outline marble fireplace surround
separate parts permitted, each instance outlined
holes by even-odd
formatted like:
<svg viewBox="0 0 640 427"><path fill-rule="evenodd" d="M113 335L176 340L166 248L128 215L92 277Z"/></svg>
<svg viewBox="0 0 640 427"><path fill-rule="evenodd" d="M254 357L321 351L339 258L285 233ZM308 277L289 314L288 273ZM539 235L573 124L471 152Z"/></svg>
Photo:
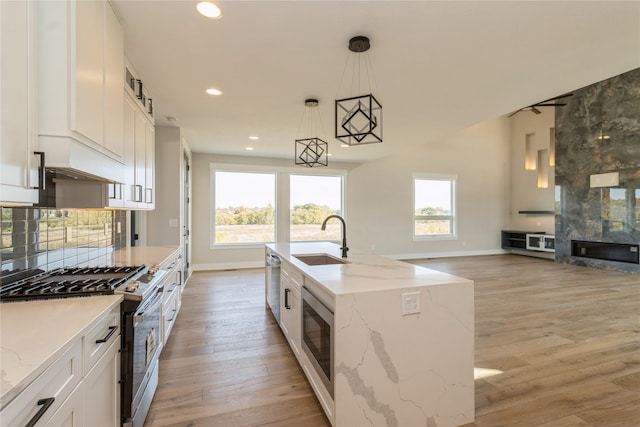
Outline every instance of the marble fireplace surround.
<svg viewBox="0 0 640 427"><path fill-rule="evenodd" d="M566 98L566 106L556 109L555 123L556 155L555 183L556 187L556 215L555 222L556 250L555 254L556 262L636 273L640 273L640 263L626 261L626 253L622 257L625 261L608 259L607 250L616 247L604 244L616 244L627 248L640 245L640 101L640 68L574 91L574 96ZM590 176L617 172L620 179L617 185L598 187L590 186ZM597 257L582 256L573 249L575 240L600 244L602 249L596 251ZM593 248L582 255L588 255Z"/></svg>

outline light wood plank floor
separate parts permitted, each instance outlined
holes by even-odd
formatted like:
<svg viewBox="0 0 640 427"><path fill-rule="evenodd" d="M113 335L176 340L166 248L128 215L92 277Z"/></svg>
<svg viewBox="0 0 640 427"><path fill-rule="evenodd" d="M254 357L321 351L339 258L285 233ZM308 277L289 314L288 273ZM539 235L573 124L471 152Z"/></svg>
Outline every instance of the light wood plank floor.
<svg viewBox="0 0 640 427"><path fill-rule="evenodd" d="M496 375L476 380L476 422L466 427L530 426L535 427L640 427L640 275L636 275L556 264L551 261L514 255L489 256L411 261L416 264L475 280L475 355L476 367L502 371ZM160 384L145 426L284 426L325 427L329 424L277 326L264 307L264 273L262 269L194 273L185 290L183 307L161 359Z"/></svg>

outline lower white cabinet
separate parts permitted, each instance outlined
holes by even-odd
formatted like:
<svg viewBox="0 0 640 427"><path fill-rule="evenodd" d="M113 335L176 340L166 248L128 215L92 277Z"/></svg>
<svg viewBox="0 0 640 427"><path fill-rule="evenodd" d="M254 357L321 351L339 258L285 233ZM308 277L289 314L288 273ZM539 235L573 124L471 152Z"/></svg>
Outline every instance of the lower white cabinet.
<svg viewBox="0 0 640 427"><path fill-rule="evenodd" d="M76 339L62 355L55 361L23 391L5 407L0 415L3 426L25 426L34 421L34 426L45 426L58 410L66 410L63 404L81 382L82 372L82 347L80 339Z"/></svg>
<svg viewBox="0 0 640 427"><path fill-rule="evenodd" d="M301 307L302 303L300 285L297 279L296 272L284 261L282 261L281 268L281 273L280 325L291 346L296 358L300 358L301 346L301 326L302 316Z"/></svg>
<svg viewBox="0 0 640 427"><path fill-rule="evenodd" d="M168 270L161 285L164 286L162 314L162 341L163 345L167 342L179 311L181 307L182 299L182 280L183 276L182 271L182 258L179 251L173 256L164 262L162 268Z"/></svg>
<svg viewBox="0 0 640 427"><path fill-rule="evenodd" d="M82 385L79 385L51 417L45 425L48 427L77 427L91 425L86 423L84 395Z"/></svg>
<svg viewBox="0 0 640 427"><path fill-rule="evenodd" d="M3 427L22 427L26 425L35 427L48 426L54 427L69 426L120 427L120 305L116 305L113 309L89 325L87 332L71 341L62 355L47 367L44 371L2 410L0 418Z"/></svg>
<svg viewBox="0 0 640 427"><path fill-rule="evenodd" d="M120 361L119 357L120 341L119 337L116 341L111 344L107 351L83 379L82 383L84 402L84 422L80 425L89 426L103 427L112 426L119 426L120 420L120 388L119 384L120 374Z"/></svg>

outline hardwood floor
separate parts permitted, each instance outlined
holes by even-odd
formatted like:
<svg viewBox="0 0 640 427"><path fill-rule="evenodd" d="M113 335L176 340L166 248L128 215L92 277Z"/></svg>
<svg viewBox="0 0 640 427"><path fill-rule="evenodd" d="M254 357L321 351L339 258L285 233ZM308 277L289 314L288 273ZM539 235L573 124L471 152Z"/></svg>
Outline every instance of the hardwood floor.
<svg viewBox="0 0 640 427"><path fill-rule="evenodd" d="M475 367L496 370L498 374L476 380L476 421L466 427L530 426L535 427L640 427L640 275L636 275L556 264L551 261L514 255L498 255L411 261L416 264L475 280ZM161 358L160 384L144 426L330 426L278 328L264 306L264 273L262 269L221 272L195 272L185 290L182 309Z"/></svg>

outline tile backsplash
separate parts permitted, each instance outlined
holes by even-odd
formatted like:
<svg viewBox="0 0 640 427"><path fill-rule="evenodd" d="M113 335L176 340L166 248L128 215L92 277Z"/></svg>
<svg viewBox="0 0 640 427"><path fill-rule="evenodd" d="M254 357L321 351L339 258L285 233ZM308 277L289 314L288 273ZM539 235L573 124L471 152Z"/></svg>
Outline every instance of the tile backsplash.
<svg viewBox="0 0 640 427"><path fill-rule="evenodd" d="M11 208L1 207L0 257L3 280L15 272L28 269L39 269L47 271L62 267L87 266L98 266L107 264L113 251L126 246L127 241L126 222L127 211L111 210L54 210L34 208Z"/></svg>

